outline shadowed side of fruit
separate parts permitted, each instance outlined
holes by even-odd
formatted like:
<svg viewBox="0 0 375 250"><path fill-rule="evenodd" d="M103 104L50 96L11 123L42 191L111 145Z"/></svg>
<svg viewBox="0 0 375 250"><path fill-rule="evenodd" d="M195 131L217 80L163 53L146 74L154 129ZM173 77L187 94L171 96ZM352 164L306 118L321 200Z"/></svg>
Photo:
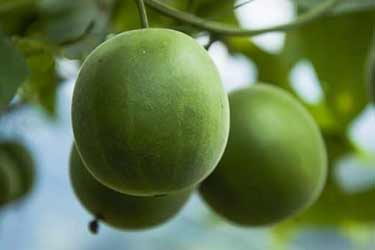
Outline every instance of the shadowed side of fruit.
<svg viewBox="0 0 375 250"><path fill-rule="evenodd" d="M5 175L3 185L7 186L8 192L7 202L15 201L20 199L24 197L31 192L35 177L35 168L33 160L30 153L28 151L23 145L17 142L9 141L0 142L0 162L2 175Z"/></svg>
<svg viewBox="0 0 375 250"><path fill-rule="evenodd" d="M9 162L7 158L6 158L2 155L0 155L0 207L6 204L11 196L10 186L9 179L9 172L8 168L9 166Z"/></svg>
<svg viewBox="0 0 375 250"><path fill-rule="evenodd" d="M72 185L76 195L83 206L99 220L111 226L121 229L138 230L150 228L164 223L176 215L188 200L192 191L190 190L182 191L165 196L155 197L140 197L125 195L108 188L100 183L88 172L74 145L71 152L70 165L70 176ZM95 232L97 228L97 223L95 222L90 224L90 229Z"/></svg>
<svg viewBox="0 0 375 250"><path fill-rule="evenodd" d="M314 225L337 226L345 225L347 223L371 223L375 221L375 182L366 188L354 192L350 192L344 189L340 184L336 175L337 168L341 165L338 164L344 159L343 157L353 154L355 152L355 148L350 141L345 135L333 135L325 134L324 136L329 158L329 176L327 184L318 200L308 209L303 213L297 216L294 220L286 222L286 224L292 224L310 226ZM356 166L360 168L362 166Z"/></svg>
<svg viewBox="0 0 375 250"><path fill-rule="evenodd" d="M326 152L321 134L315 122L302 105L286 92L276 87L264 84L257 84L250 87L235 91L229 95L231 128L227 148L217 168L203 183L200 187L200 192L203 198L213 210L230 221L240 225L255 226L274 224L299 213L311 205L319 196L325 183L327 167Z"/></svg>

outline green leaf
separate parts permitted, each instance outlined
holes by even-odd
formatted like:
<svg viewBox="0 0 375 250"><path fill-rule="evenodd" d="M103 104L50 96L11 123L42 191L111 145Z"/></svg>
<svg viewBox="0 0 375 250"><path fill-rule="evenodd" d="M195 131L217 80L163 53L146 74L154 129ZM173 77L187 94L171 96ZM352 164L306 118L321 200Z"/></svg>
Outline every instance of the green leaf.
<svg viewBox="0 0 375 250"><path fill-rule="evenodd" d="M258 81L276 84L295 94L291 87L290 74L291 70L295 64L302 60L306 60L311 62L319 79L322 88L324 92L324 100L316 105L305 104L315 118L320 127L327 131L345 131L355 117L361 112L368 102L365 72L375 21L375 11L349 13L344 15L324 17L310 24L293 31L288 32L284 49L280 54L272 54L262 51L244 38L230 38L226 40L232 53L241 52L256 63L258 71Z"/></svg>
<svg viewBox="0 0 375 250"><path fill-rule="evenodd" d="M45 36L49 41L57 44L74 39L81 36L92 21L95 21L96 9L95 1L87 1L83 0L75 1L69 0L65 1L49 0L40 5L40 19L38 25L40 25L37 30L40 34Z"/></svg>
<svg viewBox="0 0 375 250"><path fill-rule="evenodd" d="M111 23L113 30L116 33L134 29L140 29L140 20L138 14L138 10L134 0L123 0L121 1L117 1L113 9L113 13ZM147 12L149 20L150 27L156 27L173 28L177 29L181 28L182 24L175 20L164 16L161 14L147 7ZM167 4L172 7L179 9L185 9L186 5L186 0L165 0L161 1Z"/></svg>
<svg viewBox="0 0 375 250"><path fill-rule="evenodd" d="M68 0L64 1L56 0L45 0L40 3L38 19L33 25L28 34L34 39L42 40L48 43L64 47L64 55L70 58L78 59L82 59L86 56L98 45L104 40L108 31L107 27L110 13L112 0L104 0L100 2L89 0Z"/></svg>
<svg viewBox="0 0 375 250"><path fill-rule="evenodd" d="M369 55L367 73L367 77L368 87L370 95L370 99L371 98L373 103L375 104L375 33L374 31L372 45Z"/></svg>
<svg viewBox="0 0 375 250"><path fill-rule="evenodd" d="M0 28L4 33L12 35L24 35L26 32L30 24L36 18L37 14L37 0L0 0Z"/></svg>
<svg viewBox="0 0 375 250"><path fill-rule="evenodd" d="M213 20L235 25L237 25L237 21L234 12L234 0L219 1L213 0L193 0L189 6L189 0L164 0L163 2L174 8L189 12L208 20ZM115 32L119 32L140 28L138 12L133 0L123 0L117 2L114 8L111 24ZM149 8L147 10L151 27L162 27L176 29L190 34L194 34L201 31L194 28L189 25L164 16L161 14Z"/></svg>
<svg viewBox="0 0 375 250"><path fill-rule="evenodd" d="M375 1L371 0L342 0L342 2L337 5L333 11L335 13L341 13L357 11L369 10L371 8L375 8ZM299 6L303 9L306 9L311 8L320 3L327 0L294 0L298 6Z"/></svg>
<svg viewBox="0 0 375 250"><path fill-rule="evenodd" d="M13 45L9 39L0 33L0 110L4 109L15 95L18 89L27 77L29 72L27 66L25 59L22 55Z"/></svg>
<svg viewBox="0 0 375 250"><path fill-rule="evenodd" d="M55 111L56 93L58 81L55 66L54 50L49 46L42 42L25 38L18 40L17 44L18 48L22 51L26 58L28 66L30 69L30 74L20 92L21 96L25 101L41 105L42 108L49 114L53 115Z"/></svg>
<svg viewBox="0 0 375 250"><path fill-rule="evenodd" d="M336 119L341 125L344 128L361 112L368 102L368 98L364 72L366 68L367 59L370 48L375 21L375 11L368 11L366 12L359 12L336 16L325 17L309 25L304 26L295 32L289 33L290 39L288 38L289 46L294 48L294 54L299 54L299 59L306 59L310 60L314 67L319 79L325 94L325 100L328 108L334 114Z"/></svg>
<svg viewBox="0 0 375 250"><path fill-rule="evenodd" d="M234 6L236 1L232 0L221 1L211 0L194 0L192 10L196 15L206 19L220 22L233 25L238 26L238 23L235 15Z"/></svg>
<svg viewBox="0 0 375 250"><path fill-rule="evenodd" d="M117 33L125 31L134 29L138 29L141 27L140 20L138 14L138 10L134 0L124 0L122 1L117 1L114 7L111 21L111 25L114 32ZM150 27L168 27L172 26L177 23L173 19L167 18L152 10L147 7L147 14L149 21ZM174 3L177 1L168 1L168 4L175 7Z"/></svg>

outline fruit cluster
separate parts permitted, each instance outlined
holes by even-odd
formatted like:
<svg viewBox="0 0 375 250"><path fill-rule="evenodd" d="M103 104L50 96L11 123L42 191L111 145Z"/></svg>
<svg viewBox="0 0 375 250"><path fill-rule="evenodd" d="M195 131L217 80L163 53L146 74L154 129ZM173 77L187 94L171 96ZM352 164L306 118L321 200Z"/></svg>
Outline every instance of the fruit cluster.
<svg viewBox="0 0 375 250"><path fill-rule="evenodd" d="M124 229L141 229L160 224L175 215L188 199L194 189L198 189L203 198L211 208L228 220L241 225L256 226L274 224L299 213L308 207L319 197L326 180L327 158L325 146L318 127L304 107L289 94L282 90L267 84L259 84L230 93L229 98L224 91L218 72L206 51L191 37L176 31L165 29L143 29L123 33L106 41L91 53L82 66L74 91L72 109L72 122L75 141L71 155L70 176L75 193L81 202L95 217L112 226Z"/></svg>

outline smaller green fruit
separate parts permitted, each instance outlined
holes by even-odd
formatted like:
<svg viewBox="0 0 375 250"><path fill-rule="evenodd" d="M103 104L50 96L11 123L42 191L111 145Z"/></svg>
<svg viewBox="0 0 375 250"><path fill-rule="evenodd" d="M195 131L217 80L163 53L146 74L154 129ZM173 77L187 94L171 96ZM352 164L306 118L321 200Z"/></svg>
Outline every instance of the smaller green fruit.
<svg viewBox="0 0 375 250"><path fill-rule="evenodd" d="M75 147L72 148L70 162L70 176L72 185L76 195L84 207L99 219L111 226L121 229L127 229L136 230L145 229L162 224L176 215L187 201L191 194L191 190L182 191L164 196L156 197L140 197L125 195L106 187L100 183L88 172L81 159Z"/></svg>
<svg viewBox="0 0 375 250"><path fill-rule="evenodd" d="M325 147L319 130L313 119L300 103L285 91L270 85L262 84L257 85L236 91L229 95L231 128L227 148L217 168L201 185L200 191L205 201L218 213L229 220L237 224L251 226L257 226L274 224L297 214L312 204L319 196L325 183L327 168Z"/></svg>
<svg viewBox="0 0 375 250"><path fill-rule="evenodd" d="M7 201L14 201L24 197L31 192L34 181L34 164L31 156L27 149L21 144L17 142L9 141L5 141L0 143L0 165L2 165L3 171L6 174L8 181L9 196Z"/></svg>
<svg viewBox="0 0 375 250"><path fill-rule="evenodd" d="M336 177L336 172L340 161L346 156L351 155L355 155L356 148L348 138L346 135L325 134L324 137L328 154L329 170L329 177L326 185L320 197L311 207L301 214L295 217L294 220L285 223L293 223L297 226L309 226L313 225L324 226L344 226L350 223L359 223L363 224L375 222L375 190L374 185L359 191L353 192L348 192L341 186Z"/></svg>
<svg viewBox="0 0 375 250"><path fill-rule="evenodd" d="M0 155L0 207L4 205L8 202L11 195L9 179L9 161L2 155Z"/></svg>

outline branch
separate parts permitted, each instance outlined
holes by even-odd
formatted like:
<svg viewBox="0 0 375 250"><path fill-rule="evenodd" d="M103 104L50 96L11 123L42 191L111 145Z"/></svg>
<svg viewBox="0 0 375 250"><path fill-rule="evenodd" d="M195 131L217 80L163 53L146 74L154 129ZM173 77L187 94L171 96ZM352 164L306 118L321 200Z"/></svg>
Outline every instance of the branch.
<svg viewBox="0 0 375 250"><path fill-rule="evenodd" d="M139 14L142 27L143 28L148 28L149 26L147 14L146 9L144 4L144 0L135 0L135 2L136 2Z"/></svg>
<svg viewBox="0 0 375 250"><path fill-rule="evenodd" d="M85 39L91 32L94 29L95 23L94 21L91 21L85 29L83 33L77 37L70 39L68 39L59 43L58 45L63 46L67 46L75 44Z"/></svg>
<svg viewBox="0 0 375 250"><path fill-rule="evenodd" d="M236 5L235 5L233 9L235 10L240 8L252 2L253 1L255 0L247 0L247 1L240 3Z"/></svg>
<svg viewBox="0 0 375 250"><path fill-rule="evenodd" d="M266 28L252 30L239 28L212 21L208 21L192 14L181 11L167 5L156 0L144 0L145 3L150 7L164 15L174 19L176 19L201 29L218 34L232 36L254 36L269 32L282 31L287 31L293 29L302 25L310 22L326 14L337 4L343 0L327 0L313 8L311 10L300 16L295 20L291 22L286 24L278 25Z"/></svg>

